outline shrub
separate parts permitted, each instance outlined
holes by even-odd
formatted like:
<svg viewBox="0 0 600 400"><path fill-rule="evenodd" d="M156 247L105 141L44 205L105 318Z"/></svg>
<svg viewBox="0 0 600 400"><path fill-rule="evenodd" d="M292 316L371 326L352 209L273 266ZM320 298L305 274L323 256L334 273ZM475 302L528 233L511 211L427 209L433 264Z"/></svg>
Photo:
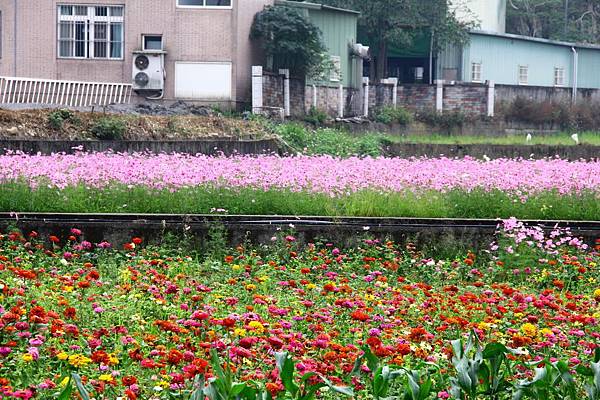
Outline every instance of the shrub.
<svg viewBox="0 0 600 400"><path fill-rule="evenodd" d="M327 72L328 66L327 48L323 40L321 30L305 16L294 8L274 6L268 6L263 10L255 15L251 30L250 39L259 41L266 55L272 62L271 68L275 70L282 68L288 68L293 76L300 76L318 77Z"/></svg>
<svg viewBox="0 0 600 400"><path fill-rule="evenodd" d="M49 113L48 118L48 122L51 127L56 130L62 129L63 124L65 121L74 120L74 114L72 111L65 109L59 109L53 111Z"/></svg>
<svg viewBox="0 0 600 400"><path fill-rule="evenodd" d="M375 121L380 123L387 124L398 123L404 127L412 122L413 118L410 112L405 109L401 107L394 108L393 106L385 106L375 110L374 115Z"/></svg>
<svg viewBox="0 0 600 400"><path fill-rule="evenodd" d="M433 111L428 111L417 114L417 120L423 123L440 129L446 133L450 133L456 129L461 129L469 118L466 114L459 111L440 113Z"/></svg>
<svg viewBox="0 0 600 400"><path fill-rule="evenodd" d="M126 125L124 121L118 118L112 117L104 117L98 120L91 130L95 137L101 140L117 140L122 138L126 130Z"/></svg>
<svg viewBox="0 0 600 400"><path fill-rule="evenodd" d="M305 117L304 120L308 123L315 125L322 125L326 122L328 118L327 114L323 111L315 107L311 107L308 113Z"/></svg>

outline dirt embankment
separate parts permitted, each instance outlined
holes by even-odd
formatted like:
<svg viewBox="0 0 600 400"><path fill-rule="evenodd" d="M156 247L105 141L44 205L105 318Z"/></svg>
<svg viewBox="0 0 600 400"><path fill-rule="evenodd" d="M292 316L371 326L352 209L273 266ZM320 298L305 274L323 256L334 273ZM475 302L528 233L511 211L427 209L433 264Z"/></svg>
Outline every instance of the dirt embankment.
<svg viewBox="0 0 600 400"><path fill-rule="evenodd" d="M121 140L190 140L228 138L244 140L265 139L274 137L260 122L225 116L219 113L208 110L200 115L146 115L141 112L124 113L120 110L114 110L110 113L96 112L72 112L72 117L64 120L57 126L52 124L50 117L53 110L33 110L15 111L0 109L0 139L93 140L97 139L92 132L92 128L100 121L105 118L118 119L122 120L126 127Z"/></svg>

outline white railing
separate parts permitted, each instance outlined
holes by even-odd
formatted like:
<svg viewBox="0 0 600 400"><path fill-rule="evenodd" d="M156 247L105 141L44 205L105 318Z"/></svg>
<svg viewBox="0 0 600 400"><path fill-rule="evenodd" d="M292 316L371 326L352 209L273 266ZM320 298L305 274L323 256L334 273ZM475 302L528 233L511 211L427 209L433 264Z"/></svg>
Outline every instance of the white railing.
<svg viewBox="0 0 600 400"><path fill-rule="evenodd" d="M130 103L132 94L132 85L121 83L87 82L10 77L0 77L0 104L33 104L56 105L68 107L78 107L105 106L111 104L119 104Z"/></svg>

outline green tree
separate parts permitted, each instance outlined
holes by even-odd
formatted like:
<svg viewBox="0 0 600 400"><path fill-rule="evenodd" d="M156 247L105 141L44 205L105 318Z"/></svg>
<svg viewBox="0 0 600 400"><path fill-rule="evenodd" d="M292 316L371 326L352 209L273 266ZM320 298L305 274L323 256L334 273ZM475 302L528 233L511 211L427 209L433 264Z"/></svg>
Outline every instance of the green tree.
<svg viewBox="0 0 600 400"><path fill-rule="evenodd" d="M401 46L410 46L417 35L425 30L431 34L431 49L434 54L445 46L451 43L456 44L465 43L468 39L468 29L475 27L476 23L459 21L454 10L463 1L435 0L324 0L324 2L335 6L353 9L362 12L359 21L360 28L371 44L376 66L373 77L379 79L387 77L387 56L390 45Z"/></svg>
<svg viewBox="0 0 600 400"><path fill-rule="evenodd" d="M267 67L272 70L283 68L289 69L291 74L300 77L316 77L322 75L327 67L327 49L323 41L321 31L313 24L296 10L289 7L277 6L269 6L256 15L251 30L251 39L259 41L267 58Z"/></svg>
<svg viewBox="0 0 600 400"><path fill-rule="evenodd" d="M596 0L509 0L507 12L507 32L529 36L577 42L592 43L600 43L600 2Z"/></svg>

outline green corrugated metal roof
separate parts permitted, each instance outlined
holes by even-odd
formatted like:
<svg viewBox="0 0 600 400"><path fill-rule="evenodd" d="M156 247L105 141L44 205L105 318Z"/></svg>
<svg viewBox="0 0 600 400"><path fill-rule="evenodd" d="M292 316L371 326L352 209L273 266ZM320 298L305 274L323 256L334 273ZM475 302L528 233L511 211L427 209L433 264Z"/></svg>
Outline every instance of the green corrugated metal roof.
<svg viewBox="0 0 600 400"><path fill-rule="evenodd" d="M291 7L310 9L325 10L337 12L348 13L359 15L360 12L352 10L334 7L315 3L305 2L299 2L287 0L275 0L275 5L281 5Z"/></svg>

